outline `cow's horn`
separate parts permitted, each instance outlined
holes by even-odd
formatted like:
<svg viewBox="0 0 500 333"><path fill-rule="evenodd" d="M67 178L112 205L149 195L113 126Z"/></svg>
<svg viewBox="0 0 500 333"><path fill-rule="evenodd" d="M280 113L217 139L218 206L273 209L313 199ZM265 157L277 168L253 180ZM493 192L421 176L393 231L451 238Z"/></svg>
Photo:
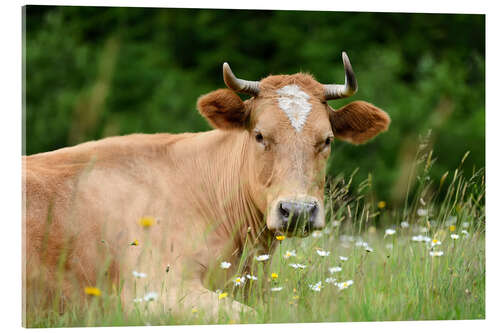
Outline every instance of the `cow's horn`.
<svg viewBox="0 0 500 333"><path fill-rule="evenodd" d="M328 84L324 85L325 97L327 100L344 98L351 96L356 93L357 89L357 82L351 65L348 57L346 53L342 51L342 57L344 66L345 74L345 82L343 85L337 84Z"/></svg>
<svg viewBox="0 0 500 333"><path fill-rule="evenodd" d="M259 81L249 81L237 78L233 73L228 63L226 61L223 65L223 78L226 85L231 89L237 92L245 93L254 96L258 95L259 91Z"/></svg>

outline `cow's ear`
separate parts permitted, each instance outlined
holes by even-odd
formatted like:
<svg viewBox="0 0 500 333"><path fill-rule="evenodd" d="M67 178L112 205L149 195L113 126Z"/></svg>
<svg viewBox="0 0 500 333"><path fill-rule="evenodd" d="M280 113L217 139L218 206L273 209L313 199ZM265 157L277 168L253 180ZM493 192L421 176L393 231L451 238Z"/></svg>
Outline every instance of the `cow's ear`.
<svg viewBox="0 0 500 333"><path fill-rule="evenodd" d="M202 96L198 99L197 106L198 110L208 121L213 127L221 129L233 129L245 127L247 117L249 113L240 97L233 91L229 89L220 89Z"/></svg>
<svg viewBox="0 0 500 333"><path fill-rule="evenodd" d="M350 103L337 110L329 109L329 116L334 136L341 140L356 144L360 144L364 143L387 129L390 123L390 118L385 112L371 104L363 101L357 101Z"/></svg>

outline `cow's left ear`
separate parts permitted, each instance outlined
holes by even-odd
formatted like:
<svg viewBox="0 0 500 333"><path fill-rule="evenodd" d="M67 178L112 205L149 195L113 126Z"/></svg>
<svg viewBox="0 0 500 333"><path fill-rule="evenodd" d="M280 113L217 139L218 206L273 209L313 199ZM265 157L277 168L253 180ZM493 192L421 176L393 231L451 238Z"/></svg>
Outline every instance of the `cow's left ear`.
<svg viewBox="0 0 500 333"><path fill-rule="evenodd" d="M233 129L245 127L247 117L249 113L240 97L233 91L229 89L220 89L202 96L198 99L197 106L198 110L209 122L213 127L221 129Z"/></svg>
<svg viewBox="0 0 500 333"><path fill-rule="evenodd" d="M356 144L360 144L364 143L387 129L390 123L390 118L387 113L369 103L362 101L355 101L344 106L336 111L329 107L329 116L334 136L341 140Z"/></svg>

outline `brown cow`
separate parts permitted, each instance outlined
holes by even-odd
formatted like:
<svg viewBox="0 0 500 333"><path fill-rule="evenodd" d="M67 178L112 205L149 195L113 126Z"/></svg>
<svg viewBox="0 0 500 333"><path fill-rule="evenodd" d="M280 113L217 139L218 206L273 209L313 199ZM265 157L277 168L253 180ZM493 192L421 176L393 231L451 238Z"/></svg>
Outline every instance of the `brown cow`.
<svg viewBox="0 0 500 333"><path fill-rule="evenodd" d="M388 128L390 120L387 114L369 103L357 101L333 111L326 100L348 97L356 92L357 84L347 55L343 53L346 80L344 85L322 85L307 74L269 76L257 83L236 78L226 62L223 66L224 81L230 89L219 89L198 99L198 110L216 129L207 132L177 134L138 134L108 138L50 152L23 157L25 218L24 222L26 259L24 273L28 307L46 299L84 297L84 286L97 287L104 292L119 295L126 306L150 299L164 310L195 306L215 314L224 303L234 310L241 310L245 305L225 299L223 303L212 290L224 288L225 278L235 274L245 246L251 250L249 257L272 253L274 236L278 234L305 236L313 229L321 229L325 225L323 199L325 169L333 137L360 145ZM226 272L218 266L224 261L232 264ZM243 102L235 91L252 95ZM252 267L248 259L241 266L245 272Z"/></svg>

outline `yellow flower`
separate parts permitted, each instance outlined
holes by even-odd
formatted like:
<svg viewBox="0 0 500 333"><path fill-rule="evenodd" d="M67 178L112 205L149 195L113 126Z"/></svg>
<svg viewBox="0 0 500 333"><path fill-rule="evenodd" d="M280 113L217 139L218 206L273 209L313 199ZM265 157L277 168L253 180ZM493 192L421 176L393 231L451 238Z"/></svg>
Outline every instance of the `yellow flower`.
<svg viewBox="0 0 500 333"><path fill-rule="evenodd" d="M139 219L139 224L144 227L147 228L153 226L155 223L156 225L156 220L154 217L148 216L146 216Z"/></svg>
<svg viewBox="0 0 500 333"><path fill-rule="evenodd" d="M228 295L228 293L226 292L222 292L224 293L219 294L218 299L219 297L219 301L220 300L227 297Z"/></svg>
<svg viewBox="0 0 500 333"><path fill-rule="evenodd" d="M280 241L284 240L285 238L285 236L283 235L280 235L276 236L276 239Z"/></svg>
<svg viewBox="0 0 500 333"><path fill-rule="evenodd" d="M101 292L99 288L95 287L85 287L84 291L86 295L99 296L101 295Z"/></svg>
<svg viewBox="0 0 500 333"><path fill-rule="evenodd" d="M271 277L274 281L275 280L278 278L278 274L273 272L271 275Z"/></svg>
<svg viewBox="0 0 500 333"><path fill-rule="evenodd" d="M294 295L292 298L295 300L299 299L299 296L298 295Z"/></svg>
<svg viewBox="0 0 500 333"><path fill-rule="evenodd" d="M450 225L449 228L450 232L454 232L456 229L455 225Z"/></svg>
<svg viewBox="0 0 500 333"><path fill-rule="evenodd" d="M136 239L129 244L132 246L138 246L138 240Z"/></svg>
<svg viewBox="0 0 500 333"><path fill-rule="evenodd" d="M386 202L384 201L379 201L378 204L378 208L381 209L385 208L386 206Z"/></svg>
<svg viewBox="0 0 500 333"><path fill-rule="evenodd" d="M199 310L195 307L192 308L192 313L197 313L198 311Z"/></svg>

